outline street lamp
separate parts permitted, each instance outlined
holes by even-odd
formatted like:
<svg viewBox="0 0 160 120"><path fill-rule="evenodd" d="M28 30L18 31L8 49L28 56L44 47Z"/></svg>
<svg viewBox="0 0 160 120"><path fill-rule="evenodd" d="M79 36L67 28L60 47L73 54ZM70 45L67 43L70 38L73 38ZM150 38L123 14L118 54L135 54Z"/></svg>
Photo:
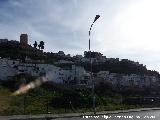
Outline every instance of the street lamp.
<svg viewBox="0 0 160 120"><path fill-rule="evenodd" d="M93 25L100 16L101 15L96 15L96 16L92 24L91 25L90 29L89 30L89 52L90 50L90 37L91 29ZM91 57L91 56L90 55L90 57Z"/></svg>
<svg viewBox="0 0 160 120"><path fill-rule="evenodd" d="M101 15L96 15L96 16L92 24L91 25L91 26L89 30L89 47L90 57L89 55L91 67L90 70L91 70L90 73L92 84L92 90L93 104L93 108L94 114L96 114L95 103L96 103L95 90L95 85L94 81L92 77L92 61L91 56L90 43L90 37L91 29L93 25L100 16Z"/></svg>

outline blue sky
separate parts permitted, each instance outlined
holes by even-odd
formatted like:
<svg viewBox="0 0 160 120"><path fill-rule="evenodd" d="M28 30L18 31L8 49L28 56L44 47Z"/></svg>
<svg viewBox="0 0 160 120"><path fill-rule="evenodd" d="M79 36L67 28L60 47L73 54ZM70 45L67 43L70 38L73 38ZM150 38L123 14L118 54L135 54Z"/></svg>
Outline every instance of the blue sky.
<svg viewBox="0 0 160 120"><path fill-rule="evenodd" d="M126 58L131 60L138 61L146 65L148 69L160 71L160 46L160 21L160 7L159 9L160 4L159 0L0 0L0 38L5 38L19 40L20 33L27 33L29 36L29 44L33 44L35 41L39 41L43 40L45 43L45 51L59 52L57 51L62 50L67 54L75 55L78 54L83 54L84 50L88 50L88 33L90 26L93 21L96 14L99 14L101 17L95 22L91 32L91 50L100 52L109 58Z"/></svg>

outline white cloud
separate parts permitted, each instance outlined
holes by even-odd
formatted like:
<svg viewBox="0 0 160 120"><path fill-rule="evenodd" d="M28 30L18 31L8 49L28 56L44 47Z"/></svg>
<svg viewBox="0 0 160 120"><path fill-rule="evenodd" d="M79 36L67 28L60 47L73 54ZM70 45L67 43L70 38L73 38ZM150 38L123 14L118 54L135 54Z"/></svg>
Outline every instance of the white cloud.
<svg viewBox="0 0 160 120"><path fill-rule="evenodd" d="M160 2L158 1L152 1L148 0L142 1L138 1L126 4L118 7L117 10L111 18L105 17L101 22L101 18L99 23L97 23L97 29L95 29L95 34L92 38L96 41L93 47L98 45L99 46L94 48L97 50L103 51L107 57L113 57L128 58L130 59L139 61L144 64L146 64L149 69L153 69L160 70L158 66L159 66L158 62L159 58L160 58L158 53L160 52L159 46L160 42L160 13L159 15L160 7L159 9Z"/></svg>
<svg viewBox="0 0 160 120"><path fill-rule="evenodd" d="M21 1L17 0L10 1L0 5L0 38L8 37L10 39L19 39L20 33L29 33L30 43L31 45L35 40L37 41L44 40L46 45L45 51L51 51L56 52L60 50L66 51L66 53L76 54L77 53L83 54L83 51L88 50L88 34L89 28L94 19L96 14L100 14L101 16L94 24L91 33L91 48L92 50L101 52L108 57L128 58L132 60L139 61L144 64L146 64L148 68L153 69L160 70L158 61L160 60L158 54L160 51L159 47L160 31L160 17L159 10L160 2L157 0L149 1L151 0L130 0L132 1L124 0L121 1L117 0L114 1L110 0L80 0L82 1L75 0L71 0L67 1L63 0L60 1L56 0L46 0L45 2L42 0L26 0Z"/></svg>

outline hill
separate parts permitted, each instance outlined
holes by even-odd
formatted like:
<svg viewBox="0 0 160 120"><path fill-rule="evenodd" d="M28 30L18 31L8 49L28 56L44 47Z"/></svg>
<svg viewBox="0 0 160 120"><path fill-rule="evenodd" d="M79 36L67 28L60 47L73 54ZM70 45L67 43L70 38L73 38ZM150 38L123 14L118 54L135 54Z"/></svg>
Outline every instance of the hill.
<svg viewBox="0 0 160 120"><path fill-rule="evenodd" d="M44 61L44 63L54 64L54 63L59 61L60 60L72 61L72 63L63 63L58 65L58 66L63 67L69 67L73 64L79 65L80 66L84 66L84 68L88 71L90 71L91 65L90 67L90 62L82 62L81 60L82 58L77 58L74 56L72 57L64 54L48 52L43 52L43 51L31 46L32 45L27 45L27 47L26 48L22 48L20 47L20 43L17 41L9 41L0 43L0 57L2 58L21 59L24 63L26 58L26 57L31 59L32 60L39 60ZM96 73L100 71L109 71L112 73L127 74L131 74L150 75L159 76L159 73L156 71L147 70L146 66L133 61L127 59L119 60L119 58L105 58L107 59L103 62L93 62L92 65L92 69L94 73ZM89 60L88 56L87 55L83 57L84 58ZM94 53L96 52L91 52ZM63 52L62 50L61 52ZM99 54L101 54L100 52Z"/></svg>

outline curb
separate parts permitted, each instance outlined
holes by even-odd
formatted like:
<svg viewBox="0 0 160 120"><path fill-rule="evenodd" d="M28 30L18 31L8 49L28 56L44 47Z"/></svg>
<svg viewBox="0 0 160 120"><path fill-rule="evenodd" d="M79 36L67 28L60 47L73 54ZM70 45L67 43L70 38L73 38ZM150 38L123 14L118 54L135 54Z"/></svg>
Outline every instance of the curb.
<svg viewBox="0 0 160 120"><path fill-rule="evenodd" d="M33 119L42 119L49 118L53 119L60 118L68 118L77 117L90 116L99 115L112 114L125 113L134 112L147 111L156 110L160 110L160 108L142 108L140 109L132 109L126 110L110 111L106 111L98 112L95 114L92 113L94 112L79 113L73 113L57 114L45 114L29 115L20 115L4 116L0 116L0 120L18 120Z"/></svg>

